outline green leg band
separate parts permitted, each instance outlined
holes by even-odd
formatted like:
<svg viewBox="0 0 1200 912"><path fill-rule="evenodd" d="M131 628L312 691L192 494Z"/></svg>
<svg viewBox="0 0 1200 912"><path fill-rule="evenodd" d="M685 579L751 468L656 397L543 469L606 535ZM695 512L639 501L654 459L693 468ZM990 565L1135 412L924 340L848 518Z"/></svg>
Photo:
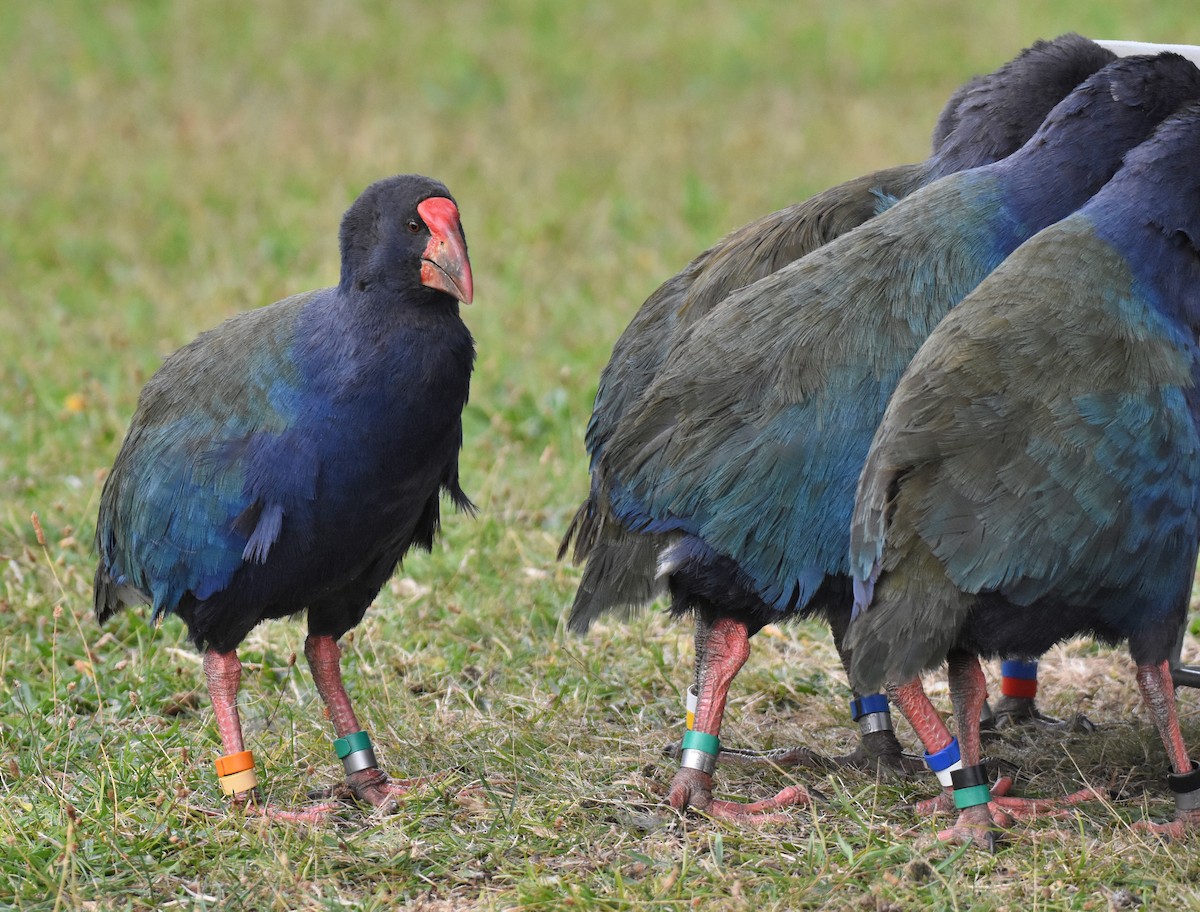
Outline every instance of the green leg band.
<svg viewBox="0 0 1200 912"><path fill-rule="evenodd" d="M372 749L372 744L366 731L359 731L333 741L335 751L338 758L342 759L355 752Z"/></svg>
<svg viewBox="0 0 1200 912"><path fill-rule="evenodd" d="M717 736L689 729L683 736L682 745L682 750L697 750L715 756L719 754L720 742Z"/></svg>
<svg viewBox="0 0 1200 912"><path fill-rule="evenodd" d="M955 807L960 810L979 805L989 803L991 799L990 788L986 785L976 785L963 788L956 788L953 792Z"/></svg>

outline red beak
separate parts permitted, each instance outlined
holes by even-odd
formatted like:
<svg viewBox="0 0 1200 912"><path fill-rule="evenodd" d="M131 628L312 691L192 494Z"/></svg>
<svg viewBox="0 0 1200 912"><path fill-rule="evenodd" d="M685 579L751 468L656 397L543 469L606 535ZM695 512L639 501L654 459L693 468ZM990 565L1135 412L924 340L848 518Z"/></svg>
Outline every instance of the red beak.
<svg viewBox="0 0 1200 912"><path fill-rule="evenodd" d="M473 279L458 210L452 201L443 197L433 197L418 203L417 210L432 234L422 257L420 278L422 284L446 292L466 304L470 304L473 298Z"/></svg>

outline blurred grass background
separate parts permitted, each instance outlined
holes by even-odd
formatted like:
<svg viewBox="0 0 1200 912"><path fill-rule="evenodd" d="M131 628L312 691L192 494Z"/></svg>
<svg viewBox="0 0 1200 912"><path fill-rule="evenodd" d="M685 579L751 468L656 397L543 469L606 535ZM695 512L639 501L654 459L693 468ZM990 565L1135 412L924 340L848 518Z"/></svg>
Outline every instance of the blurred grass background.
<svg viewBox="0 0 1200 912"><path fill-rule="evenodd" d="M1068 825L1018 828L1011 849L993 857L929 844L932 826L895 805L930 793L925 781L876 788L869 776L720 770L717 787L727 795L762 797L795 778L818 786L830 802L783 825L746 831L656 812L674 767L659 750L678 730L691 659L689 630L653 614L576 639L561 628L577 572L554 562L555 545L587 485L582 439L598 374L617 335L650 291L726 231L852 175L925 156L935 115L958 83L998 65L1035 39L1073 30L1092 36L1200 44L1194 2L840 0L570 4L547 2L72 2L0 5L0 797L0 908L563 908L1010 908L1200 908L1194 854L1133 832L1127 821L1168 811L1161 746L1138 709L1126 657L1078 645L1056 651L1044 675L1049 710L1085 709L1105 727L1088 739L1037 738L1012 746L1035 793L1052 794L1084 772L1134 769L1132 799ZM478 292L466 314L480 352L467 419L462 483L483 509L478 521L450 516L435 554L413 556L349 643L346 676L387 766L403 775L456 767L456 774L385 820L351 812L345 824L309 832L199 814L222 805L209 763L218 744L197 663L174 620L153 631L137 611L98 631L90 615L91 538L98 493L143 383L165 355L229 314L336 281L339 215L368 182L408 170L445 180L461 204ZM834 753L850 745L843 683L824 630L803 625L758 637L727 714L727 741L765 746L806 741ZM291 667L304 626L279 622L258 628L244 647L243 717L266 784L276 801L302 802L306 787L332 782L336 766L307 671ZM1184 693L1182 712L1195 744L1194 696Z"/></svg>

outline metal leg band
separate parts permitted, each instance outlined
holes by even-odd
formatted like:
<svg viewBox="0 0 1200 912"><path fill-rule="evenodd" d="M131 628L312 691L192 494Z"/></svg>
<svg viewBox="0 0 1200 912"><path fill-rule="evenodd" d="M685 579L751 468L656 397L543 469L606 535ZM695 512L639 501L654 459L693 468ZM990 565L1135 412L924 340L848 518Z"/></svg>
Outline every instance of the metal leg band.
<svg viewBox="0 0 1200 912"><path fill-rule="evenodd" d="M858 725L863 736L877 732L888 731L893 731L893 725L890 712L875 712L858 717Z"/></svg>
<svg viewBox="0 0 1200 912"><path fill-rule="evenodd" d="M1192 770L1187 773L1179 774L1171 773L1167 775L1168 785L1174 796L1177 810L1193 810L1200 809L1200 764L1192 760Z"/></svg>
<svg viewBox="0 0 1200 912"><path fill-rule="evenodd" d="M349 754L342 758L345 773L349 775L363 770L379 767L373 748L368 747Z"/></svg>
<svg viewBox="0 0 1200 912"><path fill-rule="evenodd" d="M708 752L692 748L682 750L680 767L694 769L711 776L717 767L717 756Z"/></svg>

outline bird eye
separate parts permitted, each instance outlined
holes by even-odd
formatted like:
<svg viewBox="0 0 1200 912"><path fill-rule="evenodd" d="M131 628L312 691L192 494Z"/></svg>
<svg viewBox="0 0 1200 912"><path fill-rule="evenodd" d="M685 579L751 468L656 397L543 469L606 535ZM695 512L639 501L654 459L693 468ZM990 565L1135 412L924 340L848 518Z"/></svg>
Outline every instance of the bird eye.
<svg viewBox="0 0 1200 912"><path fill-rule="evenodd" d="M415 234L420 232L421 226L416 220L410 219L407 224L409 231Z"/></svg>

